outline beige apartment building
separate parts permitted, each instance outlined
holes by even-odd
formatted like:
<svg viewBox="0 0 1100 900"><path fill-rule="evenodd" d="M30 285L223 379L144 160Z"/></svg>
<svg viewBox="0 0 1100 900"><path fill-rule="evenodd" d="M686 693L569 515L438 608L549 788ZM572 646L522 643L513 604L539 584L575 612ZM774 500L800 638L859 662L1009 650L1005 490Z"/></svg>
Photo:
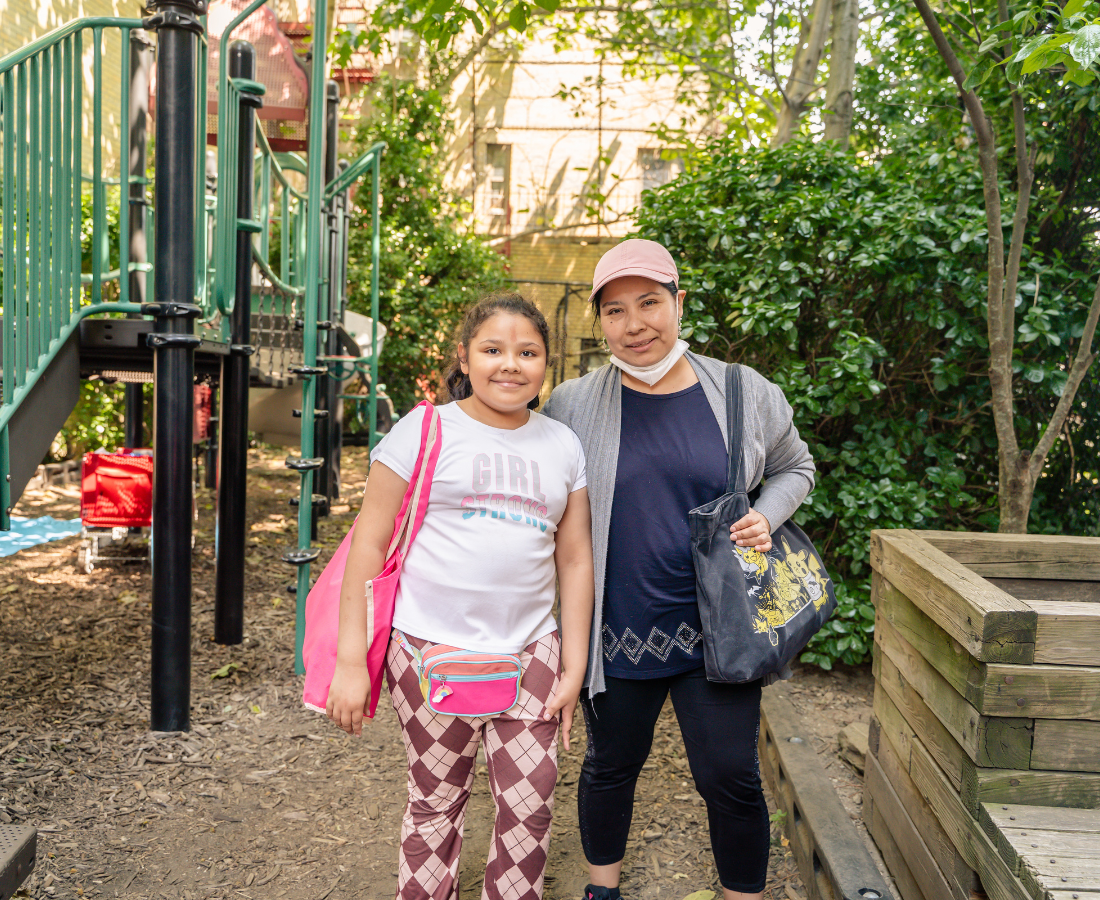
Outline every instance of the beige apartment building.
<svg viewBox="0 0 1100 900"><path fill-rule="evenodd" d="M644 190L662 185L680 173L681 163L654 137L657 125L679 126L673 78L653 81L627 78L618 64L602 60L594 47L581 46L561 51L544 35L519 48L490 49L478 56L455 81L452 102L457 128L449 154L449 177L453 186L471 200L476 231L509 258L512 279L547 313L560 345L552 384L595 368L605 360L587 303L592 271L600 256L632 230L634 212Z"/></svg>

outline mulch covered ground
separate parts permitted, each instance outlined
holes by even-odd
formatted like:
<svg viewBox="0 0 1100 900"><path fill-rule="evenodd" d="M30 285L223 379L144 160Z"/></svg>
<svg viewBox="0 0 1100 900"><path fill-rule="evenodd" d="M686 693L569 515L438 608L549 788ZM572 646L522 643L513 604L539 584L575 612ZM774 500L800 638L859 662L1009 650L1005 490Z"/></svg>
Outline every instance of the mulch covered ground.
<svg viewBox="0 0 1100 900"><path fill-rule="evenodd" d="M79 538L52 543L0 561L0 821L32 824L39 829L38 866L19 897L258 898L386 900L394 895L398 828L404 800L405 761L395 717L385 696L360 741L349 738L300 703L301 681L293 674L294 598L284 590L294 574L278 557L294 541L295 523L286 500L297 493L297 477L283 468L281 451L251 450L245 641L237 647L213 643L213 504L210 492L199 490L196 529L192 674L193 731L181 735L149 732L150 578L144 563L105 564L86 575L78 557ZM696 891L720 890L713 868L703 804L694 791L670 706L660 720L652 757L643 773L624 873L623 896L643 900L679 900ZM819 751L854 819L859 815L861 780L837 755L835 735L840 725L869 718L870 674L860 669L842 674L811 673L801 678L795 698L818 738ZM579 899L586 880L576 823L576 781L585 744L580 726L571 752L563 752L546 897ZM464 898L478 897L493 815L484 767L480 765L467 821L462 884ZM331 551L349 525L360 500L366 453L352 448L344 456L348 502L320 524L320 543ZM779 829L774 829L768 900L802 900L805 892ZM79 506L76 486L29 493L15 513L74 517Z"/></svg>

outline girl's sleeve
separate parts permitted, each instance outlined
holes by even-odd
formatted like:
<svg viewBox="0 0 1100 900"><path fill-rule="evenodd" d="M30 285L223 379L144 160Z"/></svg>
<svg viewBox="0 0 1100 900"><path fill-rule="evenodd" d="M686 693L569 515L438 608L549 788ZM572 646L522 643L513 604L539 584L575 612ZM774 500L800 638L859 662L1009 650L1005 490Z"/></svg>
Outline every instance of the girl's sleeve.
<svg viewBox="0 0 1100 900"><path fill-rule="evenodd" d="M572 447L574 455L573 471L576 473L573 482L570 493L587 487L586 464L584 450L579 438L570 429L569 433L572 439Z"/></svg>
<svg viewBox="0 0 1100 900"><path fill-rule="evenodd" d="M419 409L402 417L372 450L370 456L371 463L380 462L393 471L406 481L411 480L419 449L424 410Z"/></svg>

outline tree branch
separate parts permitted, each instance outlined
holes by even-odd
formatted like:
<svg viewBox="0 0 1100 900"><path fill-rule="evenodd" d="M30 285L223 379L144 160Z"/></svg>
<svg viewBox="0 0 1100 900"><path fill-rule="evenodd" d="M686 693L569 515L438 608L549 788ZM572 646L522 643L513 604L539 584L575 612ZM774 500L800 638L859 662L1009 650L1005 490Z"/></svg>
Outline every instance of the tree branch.
<svg viewBox="0 0 1100 900"><path fill-rule="evenodd" d="M927 0L914 0L921 17L929 31L935 45L957 85L975 133L979 149L979 161L982 174L988 237L987 324L990 353L989 375L993 400L994 423L998 441L1003 492L1005 488L1006 462L1012 460L1014 465L1020 451L1015 428L1011 350L1005 338L1004 291L1005 260L1003 231L1001 221L1001 204L994 132L980 100L974 91L962 89L966 75Z"/></svg>
<svg viewBox="0 0 1100 900"><path fill-rule="evenodd" d="M1072 406L1078 390L1089 367L1096 357L1091 348L1100 318L1100 279L1098 279L1092 302L1078 349L1069 371L1064 389L1048 424L1036 446L1029 462L1029 469L1033 480L1037 479L1058 435L1061 431Z"/></svg>

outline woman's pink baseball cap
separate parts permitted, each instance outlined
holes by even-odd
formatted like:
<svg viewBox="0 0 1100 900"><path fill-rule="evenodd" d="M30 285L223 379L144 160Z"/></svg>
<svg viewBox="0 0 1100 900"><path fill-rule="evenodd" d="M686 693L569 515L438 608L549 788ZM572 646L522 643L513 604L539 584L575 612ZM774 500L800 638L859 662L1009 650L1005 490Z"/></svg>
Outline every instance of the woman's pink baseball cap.
<svg viewBox="0 0 1100 900"><path fill-rule="evenodd" d="M620 243L604 254L597 264L593 276L593 285L588 302L592 302L601 288L614 279L626 276L642 276L660 284L679 283L678 270L670 252L658 242L642 239L629 239Z"/></svg>

